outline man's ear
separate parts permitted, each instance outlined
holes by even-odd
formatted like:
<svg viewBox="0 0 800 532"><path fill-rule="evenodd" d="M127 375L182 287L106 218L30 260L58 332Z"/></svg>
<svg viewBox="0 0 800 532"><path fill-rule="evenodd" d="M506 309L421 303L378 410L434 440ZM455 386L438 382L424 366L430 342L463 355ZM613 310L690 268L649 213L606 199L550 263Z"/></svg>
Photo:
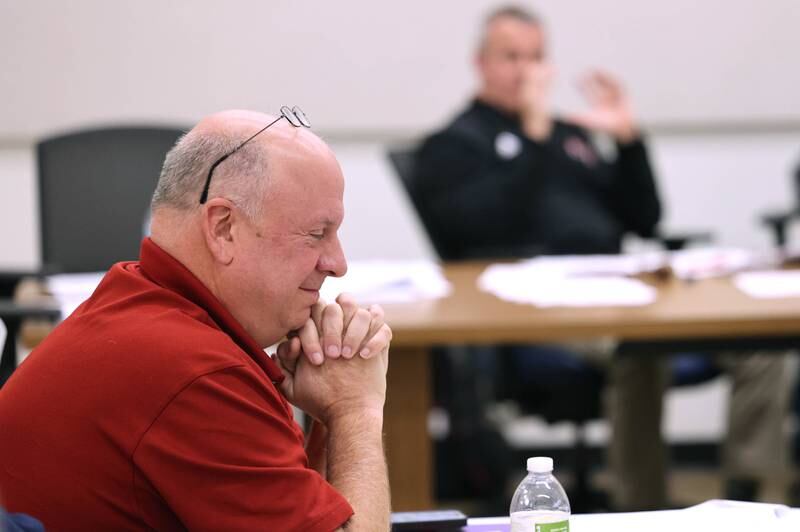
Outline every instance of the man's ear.
<svg viewBox="0 0 800 532"><path fill-rule="evenodd" d="M232 202L224 198L217 197L208 201L203 208L202 218L203 234L208 248L215 260L221 264L228 265L233 261L236 242L234 240L235 231L234 224L237 222Z"/></svg>
<svg viewBox="0 0 800 532"><path fill-rule="evenodd" d="M485 78L486 61L485 60L485 52L482 48L474 53L473 60L473 68L480 78L483 79Z"/></svg>

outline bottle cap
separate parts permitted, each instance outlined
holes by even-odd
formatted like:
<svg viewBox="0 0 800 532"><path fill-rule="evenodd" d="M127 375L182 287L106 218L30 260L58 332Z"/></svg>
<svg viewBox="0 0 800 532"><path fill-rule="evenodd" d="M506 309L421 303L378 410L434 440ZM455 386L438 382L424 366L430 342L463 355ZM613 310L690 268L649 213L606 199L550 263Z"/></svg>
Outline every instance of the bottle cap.
<svg viewBox="0 0 800 532"><path fill-rule="evenodd" d="M527 459L527 470L532 473L549 473L553 471L553 459L550 457L532 457Z"/></svg>

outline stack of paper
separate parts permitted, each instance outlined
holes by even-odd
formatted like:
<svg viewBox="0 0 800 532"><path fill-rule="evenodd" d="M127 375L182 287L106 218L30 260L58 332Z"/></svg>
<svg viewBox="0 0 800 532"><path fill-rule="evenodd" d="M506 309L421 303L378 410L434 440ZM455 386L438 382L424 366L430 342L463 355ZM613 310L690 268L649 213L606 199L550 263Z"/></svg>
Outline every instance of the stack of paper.
<svg viewBox="0 0 800 532"><path fill-rule="evenodd" d="M702 531L751 532L755 530L777 532L795 532L800 530L800 510L792 509L782 505L715 500L682 510L672 510L648 512L574 515L570 517L570 531L575 532L649 532ZM464 530L468 532L506 532L510 530L508 517L470 519L469 524Z"/></svg>
<svg viewBox="0 0 800 532"><path fill-rule="evenodd" d="M657 297L657 290L642 282L625 276L641 271L641 261L635 257L625 256L604 257L544 257L513 264L495 264L488 267L477 280L479 288L490 293L503 300L542 307L641 306L653 303Z"/></svg>
<svg viewBox="0 0 800 532"><path fill-rule="evenodd" d="M584 255L542 256L520 262L540 272L546 272L561 276L632 276L642 273L656 270L664 266L667 259L667 254L663 252L647 252L634 254Z"/></svg>
<svg viewBox="0 0 800 532"><path fill-rule="evenodd" d="M699 280L708 278L726 276L750 268L766 260L772 260L772 257L760 257L752 251L738 248L698 248L671 252L670 257L670 265L675 276L685 280Z"/></svg>
<svg viewBox="0 0 800 532"><path fill-rule="evenodd" d="M784 270L782 271L763 271L742 273L735 276L733 281L737 288L749 296L755 298L763 299L782 298L800 297L800 271L794 270Z"/></svg>
<svg viewBox="0 0 800 532"><path fill-rule="evenodd" d="M750 532L754 530L768 530L778 532L798 531L798 515L788 507L781 505L754 503L744 503L735 501L713 500L682 510L620 514L605 514L593 519L588 516L575 516L573 530L577 532L587 531L604 532L631 532L645 530L649 532L671 532L676 530L699 531Z"/></svg>
<svg viewBox="0 0 800 532"><path fill-rule="evenodd" d="M386 260L371 260L369 261L349 261L347 274L341 278L328 278L322 287L321 298L327 301L332 301L341 293L350 293L361 305L412 302L446 297L451 292L451 285L445 278L439 265L431 261L419 260L390 261Z"/></svg>

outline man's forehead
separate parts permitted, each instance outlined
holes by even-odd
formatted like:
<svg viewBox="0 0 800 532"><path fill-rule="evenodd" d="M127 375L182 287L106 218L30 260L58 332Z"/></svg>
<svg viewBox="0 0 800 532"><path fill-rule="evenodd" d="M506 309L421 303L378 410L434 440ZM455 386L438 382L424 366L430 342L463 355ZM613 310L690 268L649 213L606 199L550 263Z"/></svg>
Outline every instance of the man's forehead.
<svg viewBox="0 0 800 532"><path fill-rule="evenodd" d="M281 135L277 137L269 136L259 140L265 145L269 155L269 171L272 191L276 193L288 193L296 197L325 197L330 199L341 198L344 190L344 177L340 166L331 149L316 137L310 138L304 135L288 136ZM264 133L270 133L271 128Z"/></svg>
<svg viewBox="0 0 800 532"><path fill-rule="evenodd" d="M534 41L538 44L542 36L542 29L538 23L525 21L506 16L507 17L499 17L491 22L487 28L487 44L504 43L511 41L518 41L523 39L527 41Z"/></svg>
<svg viewBox="0 0 800 532"><path fill-rule="evenodd" d="M344 177L335 158L307 157L294 153L285 157L277 157L272 159L272 182L277 188L288 189L294 194L322 196L332 198L342 197L344 189Z"/></svg>
<svg viewBox="0 0 800 532"><path fill-rule="evenodd" d="M267 210L278 223L287 223L298 230L307 231L322 227L338 228L344 220L344 207L342 195L330 190L321 190L326 187L316 187L309 189L298 187L296 182L284 187L277 187L272 196L267 200L273 207Z"/></svg>

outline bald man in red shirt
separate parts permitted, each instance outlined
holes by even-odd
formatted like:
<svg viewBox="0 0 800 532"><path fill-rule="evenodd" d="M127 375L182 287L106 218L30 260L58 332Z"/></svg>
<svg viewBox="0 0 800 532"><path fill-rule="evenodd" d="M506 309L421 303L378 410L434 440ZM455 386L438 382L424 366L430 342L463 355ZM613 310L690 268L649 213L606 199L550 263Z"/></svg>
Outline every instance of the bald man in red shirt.
<svg viewBox="0 0 800 532"><path fill-rule="evenodd" d="M319 289L327 276L343 276L347 265L336 232L343 219L343 175L331 150L310 131L303 112L283 108L279 117L241 111L222 112L203 120L168 153L152 203L152 235L142 243L140 261L115 264L90 298L65 320L25 361L0 392L0 485L8 511L28 513L42 520L48 530L278 530L285 531L388 530L389 487L381 438L390 334L380 308L360 309L346 296L327 306L319 300ZM306 437L292 418L292 403L316 420ZM263 349L282 341L272 359Z"/></svg>

